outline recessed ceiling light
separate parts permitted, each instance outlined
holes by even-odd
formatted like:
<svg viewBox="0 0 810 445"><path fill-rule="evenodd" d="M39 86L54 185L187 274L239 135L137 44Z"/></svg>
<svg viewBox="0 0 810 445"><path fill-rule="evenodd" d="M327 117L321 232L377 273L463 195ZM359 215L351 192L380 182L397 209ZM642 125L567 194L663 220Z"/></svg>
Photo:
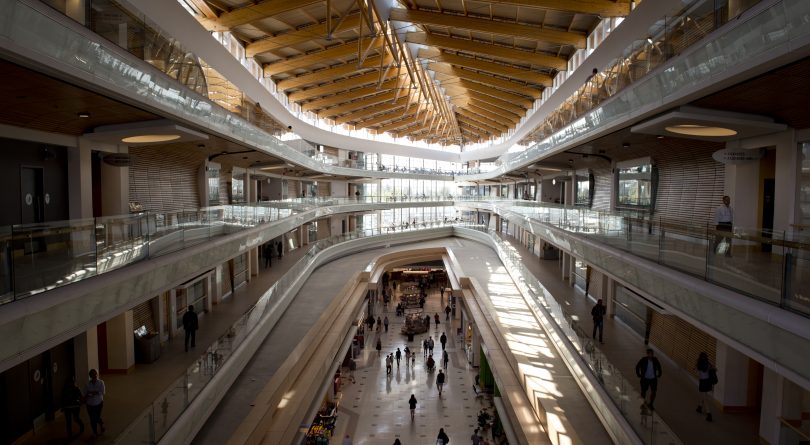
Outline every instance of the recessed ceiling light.
<svg viewBox="0 0 810 445"><path fill-rule="evenodd" d="M143 135L127 137L122 139L122 142L129 143L150 143L165 142L180 139L181 135L171 134L153 134L151 135Z"/></svg>
<svg viewBox="0 0 810 445"><path fill-rule="evenodd" d="M79 118L89 118L90 116L91 115L87 112L81 112L77 113L77 115Z"/></svg>
<svg viewBox="0 0 810 445"><path fill-rule="evenodd" d="M682 125L668 126L664 129L672 133L695 136L712 137L722 137L733 136L737 134L737 131L727 128L711 126L706 126L690 124L684 124Z"/></svg>
<svg viewBox="0 0 810 445"><path fill-rule="evenodd" d="M663 135L660 135L656 136L656 139L661 140L665 138Z"/></svg>

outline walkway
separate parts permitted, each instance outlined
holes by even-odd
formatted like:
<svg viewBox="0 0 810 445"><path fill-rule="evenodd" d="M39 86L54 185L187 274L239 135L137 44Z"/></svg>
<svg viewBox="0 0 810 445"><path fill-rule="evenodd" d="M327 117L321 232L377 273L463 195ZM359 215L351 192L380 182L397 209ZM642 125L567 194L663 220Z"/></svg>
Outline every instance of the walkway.
<svg viewBox="0 0 810 445"><path fill-rule="evenodd" d="M106 384L103 417L107 433L97 438L91 436L86 410L82 407L81 416L86 428L84 435L69 442L65 441L65 426L63 418L48 423L26 440L20 441L18 445L62 444L69 443L92 443L96 445L109 444L116 438L155 400L200 357L196 351L203 352L234 324L259 298L275 282L306 253L307 249L297 249L284 255L280 261L274 257L271 268L261 267L258 275L251 278L250 282L236 289L232 295L214 306L211 312L200 316L200 329L197 333L197 347L186 354L184 350L184 338L182 334L162 344L160 359L150 364L136 364L125 374L106 374L99 376ZM78 432L74 423L74 435Z"/></svg>
<svg viewBox="0 0 810 445"><path fill-rule="evenodd" d="M661 354L657 354L662 364L662 375L656 401L656 411L685 444L712 443L759 444L759 414L738 414L720 413L714 408L713 422L708 422L694 411L698 403L697 380L688 374L680 367ZM569 285L561 279L561 273L557 261L541 260L511 236L501 235L503 239L521 254L524 264L544 285L564 308L581 320L584 327L590 329L590 311L595 301L585 298L583 292ZM634 384L639 381L635 376L635 364L644 354L646 347L641 338L618 319L607 317L604 328L605 344L599 346L609 359L622 373L628 381Z"/></svg>

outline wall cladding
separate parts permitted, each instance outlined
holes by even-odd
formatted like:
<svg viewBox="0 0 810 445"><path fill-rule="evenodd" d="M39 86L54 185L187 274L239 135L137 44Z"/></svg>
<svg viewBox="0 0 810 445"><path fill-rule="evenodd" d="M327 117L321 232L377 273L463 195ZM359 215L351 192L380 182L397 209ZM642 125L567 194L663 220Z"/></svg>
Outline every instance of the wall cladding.
<svg viewBox="0 0 810 445"><path fill-rule="evenodd" d="M130 153L133 158L133 162L129 169L129 189L130 201L140 202L144 210L155 211L172 211L184 209L194 209L200 207L197 172L207 157L205 153L186 150L173 150L163 146L145 146L143 147L130 147Z"/></svg>
<svg viewBox="0 0 810 445"><path fill-rule="evenodd" d="M610 166L606 166L604 167L596 168L592 169L594 177L594 193L592 209L602 211L609 211L611 208L611 199L613 188L613 175Z"/></svg>
<svg viewBox="0 0 810 445"><path fill-rule="evenodd" d="M715 209L721 202L724 193L725 165L712 159L711 155L717 148L717 143L685 140L672 140L666 149L657 151L653 158L659 169L659 184L655 215L666 220L699 225L712 224Z"/></svg>
<svg viewBox="0 0 810 445"><path fill-rule="evenodd" d="M707 352L711 363L716 363L716 339L685 321L677 316L661 314L657 312L653 312L650 340L657 348L685 370L690 372L694 370L696 361L700 352Z"/></svg>

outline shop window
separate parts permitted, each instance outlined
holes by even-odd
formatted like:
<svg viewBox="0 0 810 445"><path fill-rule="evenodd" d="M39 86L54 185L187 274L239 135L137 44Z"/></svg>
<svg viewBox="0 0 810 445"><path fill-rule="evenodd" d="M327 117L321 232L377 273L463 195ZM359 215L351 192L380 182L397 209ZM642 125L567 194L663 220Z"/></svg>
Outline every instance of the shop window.
<svg viewBox="0 0 810 445"><path fill-rule="evenodd" d="M644 159L619 163L616 169L616 207L623 208L643 208L652 209L654 206L657 184L657 170L648 157Z"/></svg>

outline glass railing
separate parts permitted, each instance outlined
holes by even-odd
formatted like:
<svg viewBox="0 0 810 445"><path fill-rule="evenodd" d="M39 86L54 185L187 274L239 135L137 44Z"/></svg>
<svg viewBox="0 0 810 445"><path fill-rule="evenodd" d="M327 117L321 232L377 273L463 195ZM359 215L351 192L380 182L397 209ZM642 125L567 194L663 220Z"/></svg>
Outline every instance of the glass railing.
<svg viewBox="0 0 810 445"><path fill-rule="evenodd" d="M551 321L557 325L575 349L569 352L578 354L587 365L588 369L614 405L631 426L644 444L678 444L682 442L655 411L639 407L642 399L636 390L637 384L626 379L617 367L612 364L583 329L575 317L567 313L557 301L524 265L524 260L518 251L508 243L504 241L496 231L479 226L464 226L487 233L492 239L501 260L506 267L515 283L538 306L534 309L537 313L550 315Z"/></svg>
<svg viewBox="0 0 810 445"><path fill-rule="evenodd" d="M354 198L303 198L259 203L252 205L231 205L161 212L150 211L126 215L0 227L0 305L88 278L146 259L156 257L205 242L211 239L315 209L352 204L395 204L398 208L412 203L421 205L452 201L452 197L421 196L369 196Z"/></svg>
<svg viewBox="0 0 810 445"><path fill-rule="evenodd" d="M222 368L248 336L274 307L271 303L289 289L314 262L317 254L332 246L351 240L390 235L391 229L366 229L331 237L316 242L309 249L284 275L262 294L255 305L246 312L224 333L155 400L147 407L114 443L119 444L133 444L156 443L178 419L205 387ZM396 229L397 233L453 226L442 221L426 221L420 228Z"/></svg>
<svg viewBox="0 0 810 445"><path fill-rule="evenodd" d="M645 216L643 212L604 212L587 209L547 205L533 205L520 201L507 210L530 220L548 224L622 250L671 268L682 271L763 301L806 315L810 314L810 297L806 293L810 286L810 237L800 232L789 232L758 228L735 227L730 231L719 230L713 225L683 223Z"/></svg>
<svg viewBox="0 0 810 445"><path fill-rule="evenodd" d="M501 175L534 162L562 146L573 142L609 125L630 119L640 110L645 110L667 101L668 97L727 72L735 72L738 68L771 51L776 53L787 50L785 45L810 33L810 2L803 0L780 0L758 11L748 11L760 2L740 2L729 0L700 0L691 2L677 14L662 17L652 25L645 37L631 43L618 58L602 71L592 77L557 109L549 114L521 143L527 147L519 152L505 154L498 158L496 169L472 169L459 175L480 175L477 179ZM738 23L725 34L711 35L733 19ZM665 69L659 69L666 64L672 65Z"/></svg>

